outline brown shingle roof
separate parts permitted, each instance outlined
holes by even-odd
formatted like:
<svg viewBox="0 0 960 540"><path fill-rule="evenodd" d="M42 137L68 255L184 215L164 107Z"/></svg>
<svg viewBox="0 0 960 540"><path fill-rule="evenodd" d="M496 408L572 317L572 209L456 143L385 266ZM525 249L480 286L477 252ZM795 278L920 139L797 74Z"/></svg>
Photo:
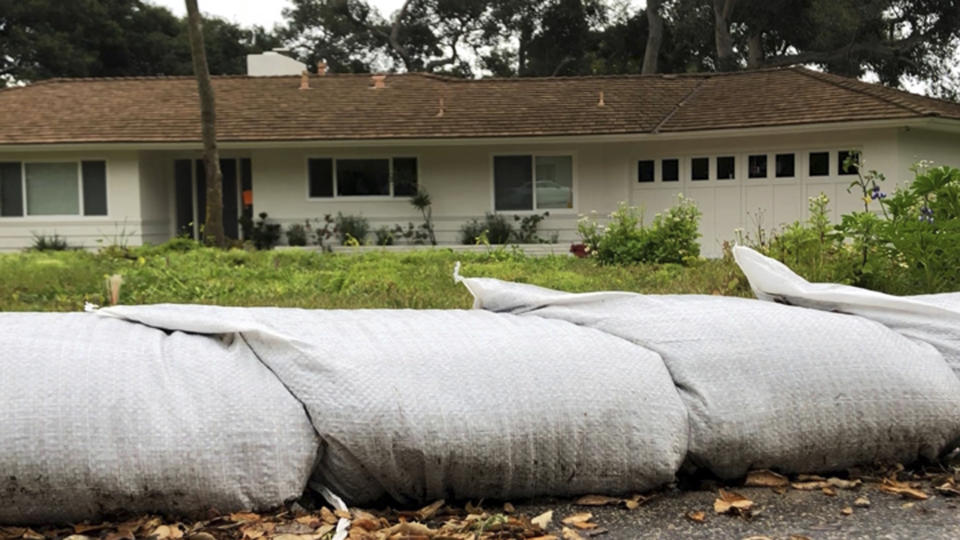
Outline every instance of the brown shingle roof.
<svg viewBox="0 0 960 540"><path fill-rule="evenodd" d="M218 138L222 141L265 141L581 135L670 132L932 116L960 119L960 105L801 68L787 68L724 74L655 75L465 80L421 74L388 75L386 90L372 90L369 76L344 74L311 77L311 90L299 90L299 77L261 77L227 76L213 78L218 110ZM102 142L193 142L201 139L196 83L190 76L104 79L54 79L19 88L0 90L0 144ZM444 115L437 116L441 97L444 103ZM602 90L605 106L596 105Z"/></svg>

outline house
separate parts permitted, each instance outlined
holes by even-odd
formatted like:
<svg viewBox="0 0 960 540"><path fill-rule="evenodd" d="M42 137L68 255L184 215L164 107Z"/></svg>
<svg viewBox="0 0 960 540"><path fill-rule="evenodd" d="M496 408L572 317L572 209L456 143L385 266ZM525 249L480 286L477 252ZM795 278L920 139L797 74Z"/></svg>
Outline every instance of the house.
<svg viewBox="0 0 960 540"><path fill-rule="evenodd" d="M919 159L960 166L960 105L798 67L730 73L465 80L418 73L380 75L348 74L274 75L299 71L304 66L275 53L255 56L250 76L215 76L227 233L238 236L237 218L243 211L264 212L284 226L336 212L365 216L374 227L420 221L406 197L420 185L431 193L439 241L453 244L463 223L492 211L513 215L550 211L540 230L565 242L575 240L578 215L596 211L606 215L621 201L646 208L648 220L682 193L701 206L704 254L715 254L737 228L773 227L805 217L808 197L824 192L831 198L834 215L861 207L860 196L846 191L851 178L841 165L849 152L861 152L868 168L884 172L890 185L908 178L908 168ZM56 79L0 90L0 250L29 247L35 234L60 234L73 245L93 247L100 242L160 243L178 234L196 235L204 217L205 197L197 85L192 77L140 77L101 79Z"/></svg>

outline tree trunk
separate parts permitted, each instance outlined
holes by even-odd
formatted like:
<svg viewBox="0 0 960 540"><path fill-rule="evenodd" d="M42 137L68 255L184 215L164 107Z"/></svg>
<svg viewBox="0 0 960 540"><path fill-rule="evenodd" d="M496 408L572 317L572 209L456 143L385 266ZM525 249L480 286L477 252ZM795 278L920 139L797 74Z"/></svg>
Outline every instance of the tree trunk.
<svg viewBox="0 0 960 540"><path fill-rule="evenodd" d="M216 120L215 101L205 53L200 14L197 5L197 0L186 0L193 67L197 81L200 103L206 179L206 222L203 227L203 239L219 247L226 247L226 241L223 220L223 196L222 175L219 163L219 154L216 139Z"/></svg>
<svg viewBox="0 0 960 540"><path fill-rule="evenodd" d="M737 69L737 63L733 53L733 43L729 26L729 18L736 0L713 0L715 20L715 38L717 54L717 67L718 71L733 71Z"/></svg>
<svg viewBox="0 0 960 540"><path fill-rule="evenodd" d="M762 35L759 31L749 36L748 45L748 68L753 69L757 69L763 64L764 54L762 47Z"/></svg>
<svg viewBox="0 0 960 540"><path fill-rule="evenodd" d="M650 74L657 73L658 69L658 58L662 42L663 26L663 20L660 12L662 0L648 0L646 9L646 13L648 24L648 34L641 74Z"/></svg>

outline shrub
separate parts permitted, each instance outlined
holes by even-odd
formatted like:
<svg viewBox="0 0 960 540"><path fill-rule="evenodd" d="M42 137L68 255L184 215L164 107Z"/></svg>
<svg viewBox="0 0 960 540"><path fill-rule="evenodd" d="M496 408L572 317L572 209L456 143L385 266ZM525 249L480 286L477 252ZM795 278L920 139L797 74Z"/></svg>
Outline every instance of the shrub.
<svg viewBox="0 0 960 540"><path fill-rule="evenodd" d="M291 224L286 231L287 243L291 246L303 246L307 245L307 227L303 224Z"/></svg>
<svg viewBox="0 0 960 540"><path fill-rule="evenodd" d="M393 245L395 241L394 231L386 226L382 226L375 231L375 237L376 245L381 246L386 246Z"/></svg>
<svg viewBox="0 0 960 540"><path fill-rule="evenodd" d="M509 243L514 235L513 227L506 217L500 214L492 213L487 212L482 222L476 219L474 219L461 227L461 242L467 245L476 244L479 238L484 237L489 244L505 244Z"/></svg>
<svg viewBox="0 0 960 540"><path fill-rule="evenodd" d="M57 234L49 235L37 234L33 234L33 244L31 249L35 251L63 251L69 249L66 239L61 237Z"/></svg>
<svg viewBox="0 0 960 540"><path fill-rule="evenodd" d="M437 245L432 217L432 201L428 192L423 187L418 187L417 193L410 198L411 205L419 211L420 211L423 218L423 222L420 227L426 239L430 241L431 245Z"/></svg>
<svg viewBox="0 0 960 540"><path fill-rule="evenodd" d="M281 235L281 225L274 223L270 223L266 212L259 213L259 219L254 222L251 227L251 239L258 250L269 250L276 246L280 239Z"/></svg>
<svg viewBox="0 0 960 540"><path fill-rule="evenodd" d="M336 219L336 233L341 245L348 245L352 243L362 245L366 243L366 239L370 231L370 226L368 220L361 216L344 215L339 212Z"/></svg>
<svg viewBox="0 0 960 540"><path fill-rule="evenodd" d="M335 235L336 229L336 223L334 218L329 214L325 214L323 220L317 219L316 220L318 224L314 232L316 244L321 247L324 251L329 251L330 247L327 243L328 240Z"/></svg>
<svg viewBox="0 0 960 540"><path fill-rule="evenodd" d="M578 226L578 232L589 253L605 264L628 264L641 262L664 263L686 263L699 256L699 220L701 213L692 201L680 195L677 205L656 216L649 227L644 227L642 211L623 203L611 214L609 223L605 226L599 224L595 218L581 217Z"/></svg>
<svg viewBox="0 0 960 540"><path fill-rule="evenodd" d="M524 217L514 216L514 220L519 222L519 228L514 233L514 237L517 243L540 243L546 241L538 235L538 228L540 223L549 216L549 211L542 214L532 214Z"/></svg>

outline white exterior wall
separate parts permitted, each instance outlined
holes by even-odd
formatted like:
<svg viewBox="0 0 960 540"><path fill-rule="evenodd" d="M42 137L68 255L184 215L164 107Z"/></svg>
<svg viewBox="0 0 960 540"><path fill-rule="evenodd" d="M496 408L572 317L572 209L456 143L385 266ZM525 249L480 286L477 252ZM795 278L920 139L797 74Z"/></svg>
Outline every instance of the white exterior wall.
<svg viewBox="0 0 960 540"><path fill-rule="evenodd" d="M47 151L17 152L0 149L0 161L67 161L106 160L107 216L42 216L0 217L0 251L18 250L31 246L35 235L58 235L67 239L69 245L73 247L95 248L104 245L108 245L122 238L130 245L137 245L142 242L141 229L141 198L138 153L134 151L108 151L56 152Z"/></svg>
<svg viewBox="0 0 960 540"><path fill-rule="evenodd" d="M367 217L373 228L420 221L420 217L405 198L361 198L308 199L307 159L311 157L337 158L358 157L418 157L420 182L431 194L439 242L458 243L461 225L493 209L492 157L499 154L568 154L573 156L575 197L573 210L550 210L550 217L540 225L540 236L547 238L557 233L561 242L576 241L577 216L595 211L604 219L622 201L644 208L647 223L659 211L674 204L679 192L694 200L703 211L701 243L704 255L717 256L724 240L733 240L735 229L757 230L756 215L763 214L759 225L768 231L806 217L808 197L824 192L829 196L834 221L843 213L860 208L860 196L845 191L853 177L837 175L837 152L841 150L861 150L869 166L892 176L900 169L897 129L714 138L623 143L579 143L362 148L268 149L252 151L255 212L267 212L271 218L286 225L339 212ZM655 183L637 183L637 160L679 157L681 182L659 183L659 160ZM808 153L813 151L829 151L831 158L829 177L806 178ZM795 153L796 179L773 179L775 153ZM768 153L768 179L747 179L747 155ZM689 182L689 158L710 157L712 180ZM715 156L736 155L737 179L716 181ZM503 212L510 216L527 214L531 212Z"/></svg>
<svg viewBox="0 0 960 540"><path fill-rule="evenodd" d="M887 175L887 191L892 191L896 182L910 178L908 167L920 158L960 166L960 135L919 129L887 128L870 130L810 132L781 135L731 135L683 139L672 136L639 142L574 142L543 144L411 145L407 146L270 148L223 151L222 157L251 157L255 213L265 212L284 226L339 213L368 217L372 228L421 223L421 217L405 197L346 197L330 199L308 198L307 158L418 157L419 181L432 195L435 225L440 243L459 243L461 226L493 209L493 156L508 154L565 154L574 157L574 209L550 209L550 217L540 225L540 235L548 239L556 233L562 243L576 241L577 216L595 211L605 218L622 200L644 208L647 222L660 210L673 205L679 192L696 201L703 212L701 245L704 255L718 256L723 240L732 240L737 227L755 235L758 225L769 231L807 216L807 199L824 191L830 198L834 221L843 213L861 208L860 196L845 191L853 177L836 175L838 150L862 150L868 169L876 169ZM173 236L175 219L173 160L200 158L200 151L152 151L16 152L0 150L0 161L88 160L102 159L107 161L108 217L26 217L0 218L0 250L22 249L32 243L33 233L65 235L71 245L89 247L112 243L121 237L130 245L162 242ZM831 154L829 177L807 178L807 153L824 150ZM758 153L768 154L768 179L747 179L747 156ZM795 179L774 178L775 153L795 153ZM710 157L711 181L689 181L689 158ZM737 179L716 181L716 156L736 156ZM660 183L659 159L680 158L680 182ZM637 160L657 160L655 183L637 183ZM505 212L510 217L531 212Z"/></svg>

